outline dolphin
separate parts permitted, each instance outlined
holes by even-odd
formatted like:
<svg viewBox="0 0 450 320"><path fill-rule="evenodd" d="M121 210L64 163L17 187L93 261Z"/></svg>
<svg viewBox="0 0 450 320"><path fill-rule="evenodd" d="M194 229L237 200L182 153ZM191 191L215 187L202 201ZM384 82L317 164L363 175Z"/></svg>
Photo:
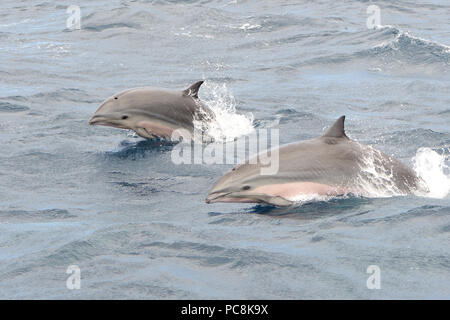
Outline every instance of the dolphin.
<svg viewBox="0 0 450 320"><path fill-rule="evenodd" d="M417 191L427 191L426 186L413 170L394 158L375 149L357 142L347 137L344 127L345 116L341 116L323 135L315 139L284 145L279 148L279 169L277 173L272 175L261 175L261 162L256 158L251 159L242 164L237 166L220 178L211 189L206 199L206 203L225 202L263 203L278 206L288 206L299 202L303 199L311 200L316 196L335 196L351 194L363 196L382 195L413 194Z"/></svg>
<svg viewBox="0 0 450 320"><path fill-rule="evenodd" d="M163 138L171 138L173 131L179 129L186 129L191 135L194 131L194 120L206 121L213 118L213 114L211 110L198 99L198 92L200 87L204 81L198 81L185 90L181 91L173 91L158 89L150 87L144 87L129 89L114 95L103 102L89 121L89 125L101 125L133 130L140 136L144 138L151 139L156 137Z"/></svg>

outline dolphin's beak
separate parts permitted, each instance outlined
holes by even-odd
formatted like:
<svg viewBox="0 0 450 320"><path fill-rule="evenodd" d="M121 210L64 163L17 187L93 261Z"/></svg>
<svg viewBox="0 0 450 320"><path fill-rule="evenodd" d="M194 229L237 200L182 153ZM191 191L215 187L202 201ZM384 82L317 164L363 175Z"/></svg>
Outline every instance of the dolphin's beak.
<svg viewBox="0 0 450 320"><path fill-rule="evenodd" d="M97 124L102 120L101 117L100 117L96 115L94 115L89 121L89 125L95 125ZM103 120L105 120L104 118Z"/></svg>
<svg viewBox="0 0 450 320"><path fill-rule="evenodd" d="M88 121L89 125L100 125L114 127L118 128L127 129L127 127L122 124L120 120L112 119L113 118L107 116L97 115L94 114L90 120Z"/></svg>
<svg viewBox="0 0 450 320"><path fill-rule="evenodd" d="M217 192L210 193L205 200L207 204L220 202L233 203L256 203L261 202L256 198L252 196L254 195L235 192L225 192L215 191Z"/></svg>
<svg viewBox="0 0 450 320"><path fill-rule="evenodd" d="M228 194L229 196L230 192L226 193L227 192L213 192L215 193L210 193L205 200L206 203L208 204L217 202L221 202L222 200L220 199L224 199Z"/></svg>

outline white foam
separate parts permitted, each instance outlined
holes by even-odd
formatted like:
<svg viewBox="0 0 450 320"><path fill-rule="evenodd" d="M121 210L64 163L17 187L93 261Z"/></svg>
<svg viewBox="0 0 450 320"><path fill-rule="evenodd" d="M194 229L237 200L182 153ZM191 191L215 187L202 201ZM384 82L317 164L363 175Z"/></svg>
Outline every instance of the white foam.
<svg viewBox="0 0 450 320"><path fill-rule="evenodd" d="M254 130L253 121L253 117L252 113L244 114L237 113L236 108L236 102L233 96L224 83L221 84L208 81L203 84L202 95L206 94L207 98L202 98L202 100L211 110L214 114L214 119L207 121L205 133L216 141L231 141L241 136L251 134ZM204 128L205 123L198 121L194 121L194 125L196 129Z"/></svg>
<svg viewBox="0 0 450 320"><path fill-rule="evenodd" d="M135 131L131 130L127 130L127 137L132 138L137 138L139 137Z"/></svg>
<svg viewBox="0 0 450 320"><path fill-rule="evenodd" d="M258 29L261 28L261 25L257 24L253 25L249 23L247 23L243 24L243 25L239 27L239 29L247 31L248 30Z"/></svg>
<svg viewBox="0 0 450 320"><path fill-rule="evenodd" d="M394 180L394 175L392 169L388 166L383 166L382 164L385 160L383 154L379 151L370 146L362 146L365 155L363 159L363 163L360 168L361 172L358 177L358 181L355 185L362 195L372 197L390 197L394 196L405 195L406 193L401 191L397 186Z"/></svg>
<svg viewBox="0 0 450 320"><path fill-rule="evenodd" d="M301 194L290 197L287 197L287 200L300 203L310 202L321 201L328 201L332 199L338 197L336 196L322 195L311 193L313 194Z"/></svg>
<svg viewBox="0 0 450 320"><path fill-rule="evenodd" d="M420 176L424 181L430 191L426 194L421 195L436 198L444 198L450 193L450 179L449 168L445 163L446 157L444 154L440 155L435 151L430 148L420 148L413 159L414 165L413 167L419 177Z"/></svg>
<svg viewBox="0 0 450 320"><path fill-rule="evenodd" d="M449 167L445 164L446 156L439 154L430 148L421 148L417 150L416 154L413 158L413 168L416 173L423 181L425 185L415 191L415 195L436 198L444 198L450 193L450 182ZM378 165L384 161L381 152L367 145L365 152L365 156L361 169L361 173L356 184L362 191L362 195L370 197L389 197L406 195L408 193L399 189L394 180L394 176L392 170L387 166ZM410 189L414 191L414 186Z"/></svg>

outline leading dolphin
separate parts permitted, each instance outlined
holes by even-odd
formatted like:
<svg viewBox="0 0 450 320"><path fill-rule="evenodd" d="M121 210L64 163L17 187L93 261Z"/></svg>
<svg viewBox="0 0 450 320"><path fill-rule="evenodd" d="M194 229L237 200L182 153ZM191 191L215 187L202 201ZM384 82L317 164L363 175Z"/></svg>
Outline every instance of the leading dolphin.
<svg viewBox="0 0 450 320"><path fill-rule="evenodd" d="M103 102L89 121L90 125L101 125L133 130L141 137L150 139L155 137L166 138L170 138L174 130L181 129L186 129L191 135L194 131L194 120L204 120L213 119L213 112L198 99L198 90L204 81L198 81L184 91L173 91L157 89L150 87L133 88L114 95Z"/></svg>
<svg viewBox="0 0 450 320"><path fill-rule="evenodd" d="M206 203L223 202L237 202L264 203L279 206L293 205L297 200L311 196L333 196L349 194L361 195L365 196L374 194L409 194L418 191L426 192L426 188L422 180L416 175L414 171L399 161L375 149L352 140L345 135L344 124L345 116L341 116L322 136L314 139L286 145L279 148L279 171L273 175L261 175L261 163L257 160L249 160L243 164L236 167L219 179L210 191L206 199Z"/></svg>

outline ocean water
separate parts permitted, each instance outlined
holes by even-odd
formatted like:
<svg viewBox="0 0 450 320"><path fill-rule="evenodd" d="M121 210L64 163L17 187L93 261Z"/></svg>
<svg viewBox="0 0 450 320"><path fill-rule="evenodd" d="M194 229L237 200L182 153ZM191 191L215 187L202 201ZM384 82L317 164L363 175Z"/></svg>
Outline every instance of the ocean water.
<svg viewBox="0 0 450 320"><path fill-rule="evenodd" d="M252 1L248 0L200 1L84 1L3 0L0 7L0 298L7 299L306 299L387 299L450 299L450 169L450 4L447 0L397 1ZM279 128L281 144L317 137L338 117L345 114L347 135L397 158L414 168L426 181L431 191L428 196L381 195L315 200L289 209L247 204L204 204L205 196L215 181L234 165L175 165L171 160L172 145L157 141L146 141L120 129L88 126L88 120L104 99L121 90L144 85L182 90L200 79L206 80L199 94L219 116L213 131L232 139L260 128ZM77 4L81 11L80 30L67 28L68 6ZM80 269L81 289L67 289L68 270L72 264ZM367 7L373 3L380 7L379 27L369 30ZM368 289L368 277L380 275L380 289ZM367 273L370 265L378 266L379 274Z"/></svg>

